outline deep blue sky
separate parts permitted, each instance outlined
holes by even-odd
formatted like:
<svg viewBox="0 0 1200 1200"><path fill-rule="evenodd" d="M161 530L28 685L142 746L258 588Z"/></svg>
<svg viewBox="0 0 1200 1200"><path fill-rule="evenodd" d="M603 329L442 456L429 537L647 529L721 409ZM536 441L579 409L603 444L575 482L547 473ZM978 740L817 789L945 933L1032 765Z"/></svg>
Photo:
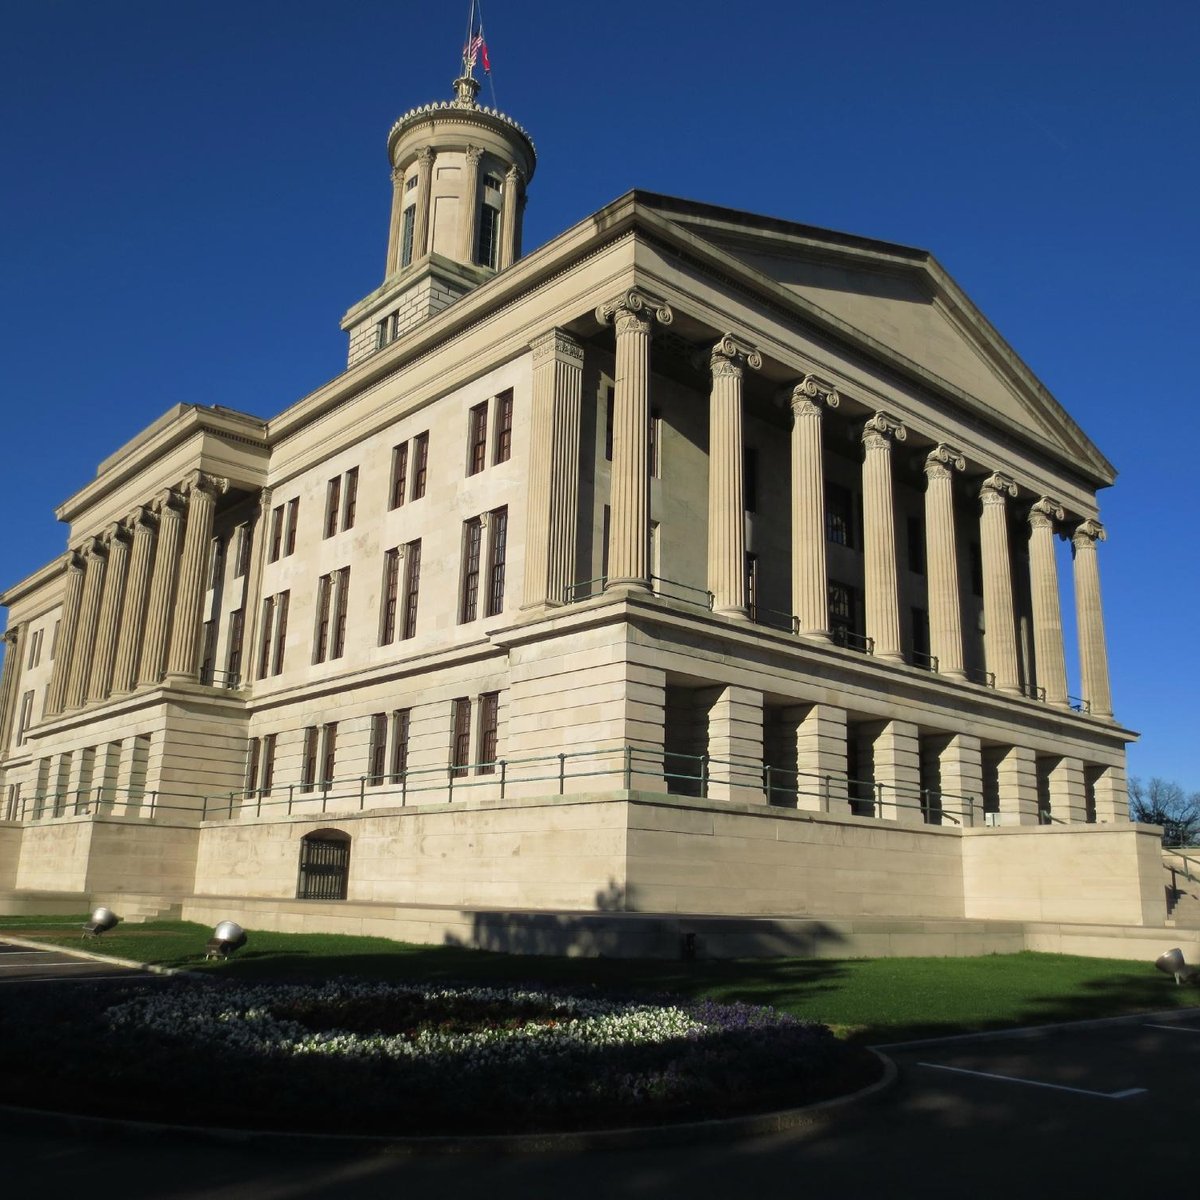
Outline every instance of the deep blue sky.
<svg viewBox="0 0 1200 1200"><path fill-rule="evenodd" d="M634 185L931 249L1122 472L1100 502L1111 535L1100 556L1117 716L1144 734L1130 767L1199 789L1200 640L1191 626L1200 584L1196 529L1197 238L1200 11L1194 3L1054 0L800 3L769 0L565 4L539 0L487 0L485 11L499 106L529 128L540 154L526 218L526 245L533 248ZM467 3L291 0L5 0L0 7L0 328L5 450L0 503L9 516L0 550L0 585L17 580L65 547L51 509L93 475L97 462L171 404L182 401L273 414L336 374L345 363L340 314L381 281L390 190L384 144L391 121L410 106L450 96Z"/></svg>

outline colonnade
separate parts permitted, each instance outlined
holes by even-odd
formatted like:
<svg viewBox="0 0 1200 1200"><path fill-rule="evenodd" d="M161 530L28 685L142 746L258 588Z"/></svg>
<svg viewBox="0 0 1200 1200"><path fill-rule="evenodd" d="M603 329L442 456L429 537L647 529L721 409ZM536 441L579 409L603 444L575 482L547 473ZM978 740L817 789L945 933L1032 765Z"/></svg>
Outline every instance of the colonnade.
<svg viewBox="0 0 1200 1200"><path fill-rule="evenodd" d="M228 490L229 481L196 470L177 486L169 488L68 553L58 650L46 696L46 718L144 686L192 680L197 677L207 567L217 497Z"/></svg>
<svg viewBox="0 0 1200 1200"><path fill-rule="evenodd" d="M671 305L635 287L596 309L596 318L615 331L615 379L607 589L649 590L650 486L649 482L650 352L652 326L673 321ZM1060 501L1040 495L1028 507L1031 611L1038 683L1048 704L1068 708L1061 605L1053 540L1057 532L1071 532L1083 694L1092 715L1112 717L1096 550L1105 530L1093 518L1070 523ZM761 368L761 352L732 333L718 339L707 360L711 378L707 585L716 612L737 619L747 618L743 485L743 383L746 370ZM822 417L842 402L836 387L809 373L790 390L792 606L802 636L829 641ZM903 419L878 410L861 424L865 629L877 658L903 660L892 454L910 433ZM955 493L964 486L967 460L959 449L939 442L923 456L930 654L940 675L966 680ZM1016 480L994 469L978 484L985 621L984 654L987 674L997 690L1014 696L1030 689L1022 685L1009 531L1013 505L1021 493ZM554 331L557 358L534 356L534 467L561 460L578 436L582 349L562 331ZM531 478L530 559L537 579L526 578L526 603L559 603L573 578L573 528L562 519L577 508L549 502L548 482L536 492ZM538 544L560 565L548 573ZM561 348L569 344L571 367L564 371ZM549 523L534 513L548 507Z"/></svg>

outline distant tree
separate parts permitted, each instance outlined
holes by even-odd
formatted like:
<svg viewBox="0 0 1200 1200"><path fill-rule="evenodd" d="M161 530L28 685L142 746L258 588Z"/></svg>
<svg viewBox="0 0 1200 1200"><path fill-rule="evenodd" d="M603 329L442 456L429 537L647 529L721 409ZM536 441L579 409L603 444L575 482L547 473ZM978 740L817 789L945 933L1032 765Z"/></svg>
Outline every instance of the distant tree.
<svg viewBox="0 0 1200 1200"><path fill-rule="evenodd" d="M1147 784L1134 777L1129 782L1129 802L1131 819L1137 822L1158 825L1163 828L1162 844L1169 846L1188 846L1200 839L1200 792L1186 793L1179 784L1153 776Z"/></svg>

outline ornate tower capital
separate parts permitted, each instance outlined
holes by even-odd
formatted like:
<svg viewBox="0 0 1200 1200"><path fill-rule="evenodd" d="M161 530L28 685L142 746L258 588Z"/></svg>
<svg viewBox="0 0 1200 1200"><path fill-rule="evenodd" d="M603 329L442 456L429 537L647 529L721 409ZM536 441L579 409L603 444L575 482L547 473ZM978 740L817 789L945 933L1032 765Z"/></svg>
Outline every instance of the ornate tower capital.
<svg viewBox="0 0 1200 1200"><path fill-rule="evenodd" d="M862 434L863 445L869 450L888 449L892 440L903 442L907 437L907 429L900 420L884 412L880 411L864 423Z"/></svg>
<svg viewBox="0 0 1200 1200"><path fill-rule="evenodd" d="M922 466L928 478L950 478L953 471L963 472L966 466L965 457L957 450L944 443L940 443L924 457Z"/></svg>
<svg viewBox="0 0 1200 1200"><path fill-rule="evenodd" d="M1031 506L1028 516L1029 522L1032 528L1048 528L1053 529L1056 523L1065 520L1065 511L1059 501L1050 497L1043 496Z"/></svg>
<svg viewBox="0 0 1200 1200"><path fill-rule="evenodd" d="M1077 548L1094 547L1096 542L1108 540L1105 528L1099 521L1092 518L1088 518L1082 521L1075 529L1072 536L1072 543Z"/></svg>
<svg viewBox="0 0 1200 1200"><path fill-rule="evenodd" d="M667 302L651 296L639 288L632 288L612 300L597 307L594 314L601 325L613 323L619 334L632 327L648 327L653 316L663 325L670 325L675 317Z"/></svg>
<svg viewBox="0 0 1200 1200"><path fill-rule="evenodd" d="M790 389L784 389L780 398L783 402L789 403L795 416L819 416L822 407L835 408L839 407L841 398L835 387L810 372Z"/></svg>
<svg viewBox="0 0 1200 1200"><path fill-rule="evenodd" d="M1015 498L1018 493L1017 484L1012 478L999 471L995 471L981 483L981 499L984 504L1004 504L1008 498Z"/></svg>
<svg viewBox="0 0 1200 1200"><path fill-rule="evenodd" d="M762 357L757 349L730 332L720 338L711 349L708 360L708 366L714 377L721 376L742 377L745 366L757 371L762 365Z"/></svg>

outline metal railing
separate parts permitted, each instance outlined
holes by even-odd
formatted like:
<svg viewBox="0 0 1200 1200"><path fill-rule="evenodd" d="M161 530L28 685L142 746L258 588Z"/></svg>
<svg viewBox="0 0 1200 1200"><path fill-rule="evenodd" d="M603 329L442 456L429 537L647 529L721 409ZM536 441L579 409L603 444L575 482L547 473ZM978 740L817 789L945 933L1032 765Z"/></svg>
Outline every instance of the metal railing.
<svg viewBox="0 0 1200 1200"><path fill-rule="evenodd" d="M834 645L868 654L874 654L874 640L867 636L859 634L847 628L839 626L831 630L831 641Z"/></svg>
<svg viewBox="0 0 1200 1200"><path fill-rule="evenodd" d="M968 680L988 688L995 689L995 674L993 672L978 668L966 668L965 673Z"/></svg>
<svg viewBox="0 0 1200 1200"><path fill-rule="evenodd" d="M1090 701L1079 697L1069 696L1067 698L1071 711L1078 712L1084 714L1090 714L1091 710Z"/></svg>
<svg viewBox="0 0 1200 1200"><path fill-rule="evenodd" d="M909 658L910 664L916 667L930 671L932 673L937 674L939 670L939 661L937 657L931 654L913 649L910 653Z"/></svg>
<svg viewBox="0 0 1200 1200"><path fill-rule="evenodd" d="M649 581L652 592L662 597L703 607L711 612L714 604L714 594L706 588L702 588L650 574ZM666 589L672 589L686 593L685 595L674 595Z"/></svg>
<svg viewBox="0 0 1200 1200"><path fill-rule="evenodd" d="M749 610L748 614L752 623L765 627L787 632L797 636L800 630L800 622L798 617L793 614L767 608L760 605L752 605Z"/></svg>
<svg viewBox="0 0 1200 1200"><path fill-rule="evenodd" d="M240 673L219 670L212 667L202 667L198 677L202 685L237 691L241 686L242 678Z"/></svg>

